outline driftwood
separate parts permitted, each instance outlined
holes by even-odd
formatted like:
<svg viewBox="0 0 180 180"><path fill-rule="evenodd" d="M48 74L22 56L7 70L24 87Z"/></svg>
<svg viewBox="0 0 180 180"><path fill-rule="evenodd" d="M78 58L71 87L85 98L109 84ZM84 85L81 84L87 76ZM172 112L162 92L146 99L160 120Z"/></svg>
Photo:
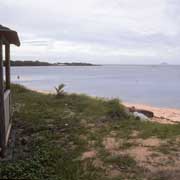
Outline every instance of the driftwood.
<svg viewBox="0 0 180 180"><path fill-rule="evenodd" d="M150 111L141 109L137 109L136 111L143 114L148 117L151 118L155 117L154 116L154 113Z"/></svg>
<svg viewBox="0 0 180 180"><path fill-rule="evenodd" d="M143 114L149 118L153 118L154 117L154 113L151 111L146 110L142 109L137 109L133 106L134 107L128 107L129 111L132 112L137 112Z"/></svg>

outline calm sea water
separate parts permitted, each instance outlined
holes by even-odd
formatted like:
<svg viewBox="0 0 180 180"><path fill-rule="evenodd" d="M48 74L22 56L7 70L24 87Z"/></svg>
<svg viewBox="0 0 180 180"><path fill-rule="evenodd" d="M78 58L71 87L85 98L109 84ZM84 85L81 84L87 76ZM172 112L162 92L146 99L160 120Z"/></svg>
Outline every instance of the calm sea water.
<svg viewBox="0 0 180 180"><path fill-rule="evenodd" d="M54 87L62 83L66 84L65 91L70 92L81 93L85 93L89 95L112 98L119 98L123 101L127 102L148 104L161 107L165 107L180 108L180 66L155 66L115 65L103 65L105 66L73 67L68 66L64 67L51 67L53 66L45 67L12 67L12 81L15 83L21 84L29 88L40 90L53 91ZM21 76L18 81L17 76Z"/></svg>

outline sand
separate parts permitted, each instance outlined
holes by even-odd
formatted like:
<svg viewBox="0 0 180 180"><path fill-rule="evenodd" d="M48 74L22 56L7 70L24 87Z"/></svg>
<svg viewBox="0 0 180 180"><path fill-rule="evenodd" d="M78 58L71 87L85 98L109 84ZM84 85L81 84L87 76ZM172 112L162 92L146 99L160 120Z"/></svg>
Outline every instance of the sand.
<svg viewBox="0 0 180 180"><path fill-rule="evenodd" d="M48 91L44 90L39 90L31 88L27 88L30 89L32 91L33 91L44 94L55 94L55 91L50 91L46 90Z"/></svg>
<svg viewBox="0 0 180 180"><path fill-rule="evenodd" d="M148 105L140 104L126 103L122 103L126 106L129 107L133 107L133 106L137 109L141 109L151 111L153 112L155 117L151 119L153 120L151 121L154 121L165 124L171 124L180 123L180 109L164 108L153 107Z"/></svg>

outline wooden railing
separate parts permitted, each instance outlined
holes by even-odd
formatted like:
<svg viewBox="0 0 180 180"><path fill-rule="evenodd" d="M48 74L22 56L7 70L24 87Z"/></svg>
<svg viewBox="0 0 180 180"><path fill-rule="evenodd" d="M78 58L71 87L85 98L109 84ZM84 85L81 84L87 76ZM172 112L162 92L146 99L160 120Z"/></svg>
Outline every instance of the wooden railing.
<svg viewBox="0 0 180 180"><path fill-rule="evenodd" d="M8 138L10 133L11 125L11 114L10 109L11 111L10 104L10 98L11 94L10 90L6 90L4 94L4 112L5 128L5 142L7 146Z"/></svg>

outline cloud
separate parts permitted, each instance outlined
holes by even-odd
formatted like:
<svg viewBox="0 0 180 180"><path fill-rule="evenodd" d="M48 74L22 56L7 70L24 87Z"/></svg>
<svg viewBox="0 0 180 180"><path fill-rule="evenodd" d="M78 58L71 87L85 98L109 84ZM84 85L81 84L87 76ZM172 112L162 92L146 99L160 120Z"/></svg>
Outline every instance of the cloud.
<svg viewBox="0 0 180 180"><path fill-rule="evenodd" d="M74 59L87 59L94 62L101 63L110 63L141 63L152 63L146 60L156 63L166 60L170 63L179 63L178 58L180 54L179 47L180 49L180 30L179 26L180 20L180 2L177 0L118 0L111 1L107 0L65 0L67 1L59 0L25 0L21 1L13 0L8 0L4 1L0 0L0 22L3 24L15 29L19 32L21 38L22 44L21 48L13 48L13 59L21 58L28 59L32 58L58 61L61 56L67 60L74 61Z"/></svg>

